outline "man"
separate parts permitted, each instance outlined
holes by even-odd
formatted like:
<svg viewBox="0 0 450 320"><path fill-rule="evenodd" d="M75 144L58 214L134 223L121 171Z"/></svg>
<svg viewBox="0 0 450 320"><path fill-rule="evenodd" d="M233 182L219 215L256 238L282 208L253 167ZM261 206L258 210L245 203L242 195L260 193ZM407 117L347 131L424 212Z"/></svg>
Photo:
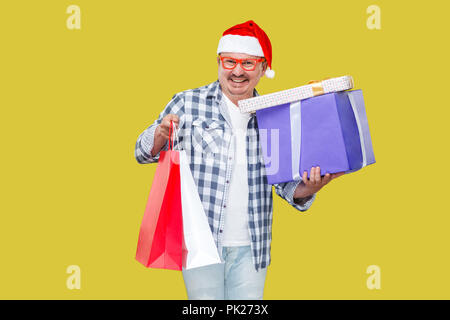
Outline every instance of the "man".
<svg viewBox="0 0 450 320"><path fill-rule="evenodd" d="M167 150L171 120L179 129L179 143L187 153L192 173L210 225L213 236L223 263L182 271L189 299L262 299L267 269L270 263L270 249L272 233L272 186L267 183L255 114L241 114L237 101L258 95L255 88L262 76L273 77L274 73L271 69L272 55L270 40L262 29L252 20L227 29L220 40L217 52L218 80L206 86L176 94L161 113L158 119L140 135L136 143L135 154L138 163L158 162L160 150ZM274 185L276 193L299 211L306 211L311 205L320 189L334 178L344 173L320 175L320 167L311 168L309 180L305 171L301 180Z"/></svg>

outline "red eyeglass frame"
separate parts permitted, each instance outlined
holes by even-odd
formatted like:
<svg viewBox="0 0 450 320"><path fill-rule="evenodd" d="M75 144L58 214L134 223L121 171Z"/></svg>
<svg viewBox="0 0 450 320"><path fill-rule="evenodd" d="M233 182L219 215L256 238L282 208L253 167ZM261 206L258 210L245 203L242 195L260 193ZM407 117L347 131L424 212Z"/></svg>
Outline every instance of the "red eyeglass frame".
<svg viewBox="0 0 450 320"><path fill-rule="evenodd" d="M250 58L240 59L229 57L225 57L219 56L220 59L222 63L223 68L229 70L231 70L235 68L238 64L240 64L242 69L246 71L254 71L258 62L262 62L265 61L265 58L256 58L258 59ZM236 63L234 67L230 68L225 67L223 60L225 59L230 59L236 61ZM245 61L255 61L255 65L254 65L253 69L247 69L243 67L242 62Z"/></svg>

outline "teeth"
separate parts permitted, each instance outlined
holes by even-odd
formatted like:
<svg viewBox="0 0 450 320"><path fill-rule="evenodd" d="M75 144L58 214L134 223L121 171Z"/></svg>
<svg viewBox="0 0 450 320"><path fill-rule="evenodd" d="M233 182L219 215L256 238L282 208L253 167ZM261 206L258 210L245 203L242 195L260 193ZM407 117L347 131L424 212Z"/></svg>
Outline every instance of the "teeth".
<svg viewBox="0 0 450 320"><path fill-rule="evenodd" d="M231 79L232 81L240 83L244 81L246 80L244 79L239 80L235 79Z"/></svg>

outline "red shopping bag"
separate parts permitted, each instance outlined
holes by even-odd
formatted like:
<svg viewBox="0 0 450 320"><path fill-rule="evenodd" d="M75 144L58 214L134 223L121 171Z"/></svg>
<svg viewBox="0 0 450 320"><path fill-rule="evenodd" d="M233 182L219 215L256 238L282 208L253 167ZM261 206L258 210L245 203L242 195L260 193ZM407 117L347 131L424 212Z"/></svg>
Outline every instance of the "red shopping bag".
<svg viewBox="0 0 450 320"><path fill-rule="evenodd" d="M171 145L168 151L161 151L160 156L149 196L140 230L136 255L136 259L146 267L178 270L182 270L183 242L183 234L182 211L180 177L179 152L172 150Z"/></svg>

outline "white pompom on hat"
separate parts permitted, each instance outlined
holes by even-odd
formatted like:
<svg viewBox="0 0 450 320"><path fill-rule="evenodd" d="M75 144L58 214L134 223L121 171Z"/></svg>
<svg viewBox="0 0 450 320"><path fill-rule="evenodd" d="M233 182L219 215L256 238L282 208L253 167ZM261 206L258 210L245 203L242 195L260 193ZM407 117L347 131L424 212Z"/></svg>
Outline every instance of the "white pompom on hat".
<svg viewBox="0 0 450 320"><path fill-rule="evenodd" d="M267 60L268 66L265 73L266 77L273 78L275 74L274 70L272 70L272 49L270 41L265 32L253 21L251 20L244 23L236 25L226 30L223 34L218 44L217 54L224 52L242 53L255 56L263 57Z"/></svg>

